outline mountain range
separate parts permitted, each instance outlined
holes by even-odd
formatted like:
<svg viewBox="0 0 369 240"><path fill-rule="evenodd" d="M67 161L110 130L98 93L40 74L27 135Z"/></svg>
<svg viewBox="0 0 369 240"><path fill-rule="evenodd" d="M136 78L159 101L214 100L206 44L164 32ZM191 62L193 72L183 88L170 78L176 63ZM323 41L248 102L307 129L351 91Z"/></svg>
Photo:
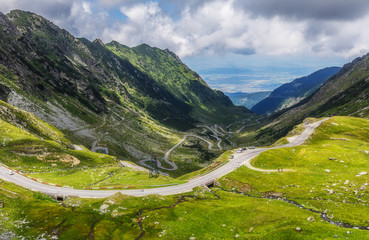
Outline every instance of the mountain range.
<svg viewBox="0 0 369 240"><path fill-rule="evenodd" d="M256 104L251 108L252 111L259 114L271 114L275 112L289 107L299 102L307 97L312 94L316 90L328 79L338 72L341 69L338 67L329 67L317 71L307 76L293 80L292 82L284 84L273 91L267 97Z"/></svg>
<svg viewBox="0 0 369 240"><path fill-rule="evenodd" d="M260 91L262 92L245 93L241 92L231 93L225 93L232 101L236 106L243 106L249 109L250 109L256 104L270 95L271 91Z"/></svg>
<svg viewBox="0 0 369 240"><path fill-rule="evenodd" d="M229 98L219 91L213 90L203 81L199 75L187 67L173 52L151 47L145 44L133 48L129 48L116 42L105 44L100 40L90 41L84 38L77 38L41 16L28 12L15 10L5 15L0 12L0 99L12 105L33 113L38 117L60 129L70 139L87 147L96 144L107 145L113 155L134 159L140 158L148 152L155 154L164 154L161 146L170 143L175 132L192 128L198 123L224 122L229 123L254 115L244 107L235 107ZM162 137L160 131L168 133Z"/></svg>
<svg viewBox="0 0 369 240"><path fill-rule="evenodd" d="M351 116L365 118L369 118L369 53L352 61L352 62L344 65L339 72L329 79L313 93L308 97L291 107L283 110L275 114L270 116L270 123L260 130L257 137L259 140L268 142L283 136L297 124L309 117L326 117L339 115L344 116Z"/></svg>
<svg viewBox="0 0 369 240"><path fill-rule="evenodd" d="M254 113L242 106L234 106L228 96L209 87L198 74L186 66L175 53L143 44L131 48L115 41L105 44L100 40L91 41L73 36L44 18L33 13L16 10L6 15L0 14L0 178L0 239L261 239L334 239L339 238L368 239L368 206L369 119L369 96L369 53L340 68L327 68L282 86L271 93L261 93L246 95L242 93L230 94L234 101L250 104L250 99L263 98L266 116Z"/></svg>

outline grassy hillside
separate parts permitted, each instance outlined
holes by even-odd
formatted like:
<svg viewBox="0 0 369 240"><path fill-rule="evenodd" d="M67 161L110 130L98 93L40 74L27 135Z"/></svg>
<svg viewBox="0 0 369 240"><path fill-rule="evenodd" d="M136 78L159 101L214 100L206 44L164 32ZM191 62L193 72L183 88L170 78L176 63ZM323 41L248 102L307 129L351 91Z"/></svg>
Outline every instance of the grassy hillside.
<svg viewBox="0 0 369 240"><path fill-rule="evenodd" d="M66 186L78 188L93 187L116 187L125 188L130 187L139 188L165 184L177 184L182 182L182 181L163 176L151 178L147 172L139 171L126 167L122 167L116 157L92 152L82 147L81 150L73 150L75 147L59 130L37 118L34 115L9 105L0 100L0 162L16 170L21 171L29 176L41 181Z"/></svg>
<svg viewBox="0 0 369 240"><path fill-rule="evenodd" d="M327 81L315 92L309 97L305 99L298 104L288 109L280 111L270 117L270 124L266 126L258 132L256 139L261 142L266 142L270 143L275 140L282 137L296 125L300 123L307 117L319 117L339 115L344 115L361 117L365 118L369 117L367 109L368 89L367 79L369 75L368 67L369 65L369 54L356 59L350 63L343 66L339 72L333 77Z"/></svg>
<svg viewBox="0 0 369 240"><path fill-rule="evenodd" d="M164 88L174 94L174 96L192 107L192 111L191 115L197 120L201 122L205 122L230 123L235 120L239 120L252 113L241 107L234 107L229 98L219 91L211 89L208 86L197 73L188 68L175 54L167 49L163 50L151 47L147 44L143 44L133 48L130 48L115 41L104 45L110 50L122 58L127 60L142 71L150 76Z"/></svg>
<svg viewBox="0 0 369 240"><path fill-rule="evenodd" d="M7 220L1 219L0 236L21 236L32 239L42 236L47 239L58 236L58 239L123 239L134 239L140 236L144 239L303 239L365 239L369 237L369 231L350 227L368 227L367 194L368 175L355 176L365 169L369 161L368 146L369 120L346 117L335 117L323 123L307 144L293 148L270 150L260 155L253 161L253 165L264 169L288 168L296 171L270 174L258 172L242 167L219 180L219 184L209 191L204 188L197 188L193 192L174 196L149 196L141 198L130 197L117 194L106 199L87 199L69 198L61 204L42 194L34 193L5 182L0 182L0 201L1 213ZM337 224L347 224L343 228L328 222L333 221Z"/></svg>
<svg viewBox="0 0 369 240"><path fill-rule="evenodd" d="M332 221L349 224L355 226L369 226L367 206L367 187L369 178L366 172L369 161L369 146L368 141L369 121L364 119L348 117L333 117L321 125L307 145L290 148L270 150L258 156L252 163L256 167L264 169L292 169L294 172L274 173L268 174L251 170L245 167L240 168L236 171L224 177L220 182L228 189L249 194L256 197L279 196L297 203L309 209L326 214ZM321 217L314 217L314 222L319 222Z"/></svg>

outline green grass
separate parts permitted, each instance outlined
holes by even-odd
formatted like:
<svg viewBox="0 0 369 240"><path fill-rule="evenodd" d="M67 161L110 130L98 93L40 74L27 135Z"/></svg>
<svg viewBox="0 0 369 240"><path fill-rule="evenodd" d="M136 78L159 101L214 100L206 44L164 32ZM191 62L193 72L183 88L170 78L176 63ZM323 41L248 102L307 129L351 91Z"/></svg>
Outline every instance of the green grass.
<svg viewBox="0 0 369 240"><path fill-rule="evenodd" d="M369 236L368 232L360 230L349 230L353 235L347 235L347 229L337 227L324 221L320 221L320 215L303 210L284 202L276 200L260 199L251 198L240 195L217 190L216 193L220 196L220 200L206 195L207 199L199 200L189 200L173 208L164 209L144 212L144 218L143 222L146 232L147 239L189 239L194 236L197 239L333 239L335 234L342 238L348 236L352 239L363 239ZM306 219L312 216L316 221L310 222ZM303 231L297 232L296 227L300 227Z"/></svg>
<svg viewBox="0 0 369 240"><path fill-rule="evenodd" d="M270 150L258 156L252 164L265 169L282 168L292 168L296 172L270 173L258 172L242 167L220 179L219 182L223 188L247 193L255 197L228 192L216 187L212 188L216 195L198 187L191 193L186 193L185 201L175 204L181 196L149 196L141 198L128 197L118 194L105 199L68 199L63 207L43 194L34 193L4 182L0 183L0 200L6 204L1 213L10 219L1 227L23 236L34 238L44 233L49 238L59 223L59 239L86 239L94 222L94 239L132 239L140 235L137 212L142 209L142 225L146 233L144 239L228 239L335 239L335 235L341 239L365 239L369 237L369 232L363 230L342 228L321 220L320 214L311 212L281 200L264 198L272 194L298 202L307 208L326 213L333 221L340 221L354 225L369 226L368 193L366 186L369 180L368 175L356 177L357 173L364 171L369 161L369 154L365 152L369 147L369 120L344 117L334 117L322 124L316 131L308 143L294 148ZM130 173L120 168L113 177L101 182L100 186L116 185L123 176L129 181ZM211 170L210 166L206 169L183 176L181 179L188 179ZM232 152L228 151L215 161L220 164L226 162ZM104 170L104 174L115 169L113 166ZM25 220L24 224L20 227L15 223ZM92 170L85 169L87 176ZM296 231L297 227L301 228L301 232ZM135 175L133 179L141 179ZM330 174L324 171L330 169ZM146 184L143 178L142 185Z"/></svg>
<svg viewBox="0 0 369 240"><path fill-rule="evenodd" d="M227 162L228 162L229 158L234 152L229 150L222 154L212 162L212 163L205 167L196 171L194 171L192 172L179 177L178 179L185 180L187 180L195 177L198 176L204 175L221 166Z"/></svg>
<svg viewBox="0 0 369 240"><path fill-rule="evenodd" d="M31 239L42 238L50 239L54 235L58 236L58 239L87 239L93 223L95 223L94 232L95 239L135 239L141 232L137 223L137 213L140 208L153 208L164 205L171 204L173 197L166 197L166 198L151 196L143 198L130 197L119 194L110 197L106 199L85 199L71 198L63 202L64 206L45 195L29 191L9 183L4 182L0 182L0 200L3 204L0 210L0 237L3 232L13 231L19 238ZM60 229L55 233L58 225Z"/></svg>
<svg viewBox="0 0 369 240"><path fill-rule="evenodd" d="M369 120L347 117L333 117L321 125L316 131L308 144L292 148L270 150L261 154L253 160L252 164L257 167L267 169L275 169L279 168L296 170L295 172L273 173L268 174L251 170L245 167L240 168L224 177L220 181L228 190L233 188L257 196L262 196L269 192L278 193L282 196L300 203L322 212L326 211L333 220L346 222L355 225L369 226L369 213L367 209L368 191L366 186L369 181L368 175L357 177L358 173L366 171L369 161L369 154L365 152L369 149ZM330 170L329 174L324 170Z"/></svg>
<svg viewBox="0 0 369 240"><path fill-rule="evenodd" d="M65 137L58 129L51 125L39 119L32 114L10 105L0 100L0 117L4 120L22 127L31 133L48 140L51 140L59 143L65 146L70 146L71 142L65 138Z"/></svg>
<svg viewBox="0 0 369 240"><path fill-rule="evenodd" d="M149 173L130 169L125 167L122 168L117 166L101 166L103 167L86 168L70 169L38 173L28 174L32 177L47 182L76 188L95 187L101 187L142 188L158 187L161 185L174 184L172 185L183 183L183 181L164 176L150 177Z"/></svg>

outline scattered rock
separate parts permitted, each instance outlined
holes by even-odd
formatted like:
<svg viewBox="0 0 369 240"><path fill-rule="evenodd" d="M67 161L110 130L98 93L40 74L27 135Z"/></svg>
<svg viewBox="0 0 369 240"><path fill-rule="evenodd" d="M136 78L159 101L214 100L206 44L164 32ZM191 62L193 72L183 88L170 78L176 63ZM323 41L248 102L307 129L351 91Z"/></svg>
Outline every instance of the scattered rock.
<svg viewBox="0 0 369 240"><path fill-rule="evenodd" d="M359 177L362 176L369 174L368 173L364 171L359 173L355 176Z"/></svg>
<svg viewBox="0 0 369 240"><path fill-rule="evenodd" d="M253 227L252 226L249 230L249 232L252 232L253 231Z"/></svg>
<svg viewBox="0 0 369 240"><path fill-rule="evenodd" d="M347 180L343 183L346 185L349 184L349 180Z"/></svg>
<svg viewBox="0 0 369 240"><path fill-rule="evenodd" d="M334 235L334 238L338 238L338 235Z"/></svg>
<svg viewBox="0 0 369 240"><path fill-rule="evenodd" d="M326 174L327 173L328 173L332 172L328 169L325 169Z"/></svg>
<svg viewBox="0 0 369 240"><path fill-rule="evenodd" d="M334 192L334 190L332 189L327 189L328 193L328 195L332 195Z"/></svg>
<svg viewBox="0 0 369 240"><path fill-rule="evenodd" d="M107 213L108 212L107 208L111 205L106 204L102 204L100 207L99 211L101 212L99 213Z"/></svg>
<svg viewBox="0 0 369 240"><path fill-rule="evenodd" d="M266 192L264 192L263 195L263 197L274 197L278 198L282 197L282 193L270 191Z"/></svg>
<svg viewBox="0 0 369 240"><path fill-rule="evenodd" d="M189 240L195 240L197 238L195 237L190 237Z"/></svg>
<svg viewBox="0 0 369 240"><path fill-rule="evenodd" d="M301 232L301 228L300 227L296 227L296 231L299 232Z"/></svg>
<svg viewBox="0 0 369 240"><path fill-rule="evenodd" d="M337 159L332 157L328 157L329 160L337 160Z"/></svg>
<svg viewBox="0 0 369 240"><path fill-rule="evenodd" d="M347 231L347 234L351 234L351 232L349 231Z"/></svg>
<svg viewBox="0 0 369 240"><path fill-rule="evenodd" d="M314 222L315 220L313 216L310 216L306 219L310 222Z"/></svg>

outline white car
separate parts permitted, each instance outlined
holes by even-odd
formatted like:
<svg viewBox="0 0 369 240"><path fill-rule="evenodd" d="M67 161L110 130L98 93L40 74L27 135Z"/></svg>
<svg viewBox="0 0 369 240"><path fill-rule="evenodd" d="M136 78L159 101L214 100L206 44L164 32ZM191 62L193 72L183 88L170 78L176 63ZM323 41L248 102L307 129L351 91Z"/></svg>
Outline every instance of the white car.
<svg viewBox="0 0 369 240"><path fill-rule="evenodd" d="M242 149L238 149L237 152L238 153L242 153Z"/></svg>
<svg viewBox="0 0 369 240"><path fill-rule="evenodd" d="M10 170L9 170L6 172L10 175L14 175L14 172Z"/></svg>

